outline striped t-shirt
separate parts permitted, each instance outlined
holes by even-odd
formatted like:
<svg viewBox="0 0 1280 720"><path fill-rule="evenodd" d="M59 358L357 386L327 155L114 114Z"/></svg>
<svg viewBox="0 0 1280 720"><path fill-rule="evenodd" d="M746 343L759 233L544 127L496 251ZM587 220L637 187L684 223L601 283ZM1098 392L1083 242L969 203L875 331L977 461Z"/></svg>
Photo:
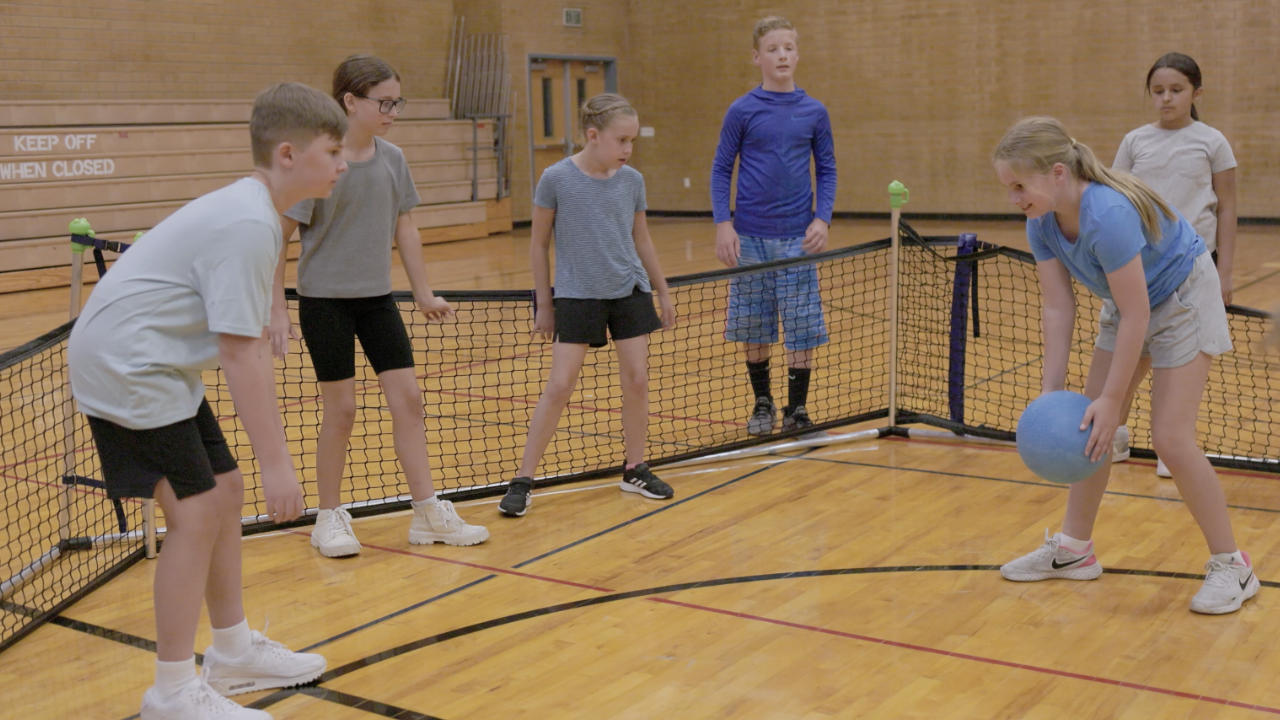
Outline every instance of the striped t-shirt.
<svg viewBox="0 0 1280 720"><path fill-rule="evenodd" d="M646 209L645 189L642 174L625 164L612 177L605 179L591 177L578 168L569 157L545 169L536 187L534 201L537 206L554 210L555 264L555 297L586 299L615 299L629 296L638 285L645 292L651 292L649 279L636 251L632 234L635 214Z"/></svg>

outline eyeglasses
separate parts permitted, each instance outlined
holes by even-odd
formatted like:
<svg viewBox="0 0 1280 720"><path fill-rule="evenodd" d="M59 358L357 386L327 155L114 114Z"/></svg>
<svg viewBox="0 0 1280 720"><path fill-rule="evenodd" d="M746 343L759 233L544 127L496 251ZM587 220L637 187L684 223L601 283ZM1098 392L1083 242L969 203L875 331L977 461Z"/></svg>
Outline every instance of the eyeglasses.
<svg viewBox="0 0 1280 720"><path fill-rule="evenodd" d="M369 100L379 103L379 111L383 114L390 114L393 110L398 113L402 112L406 106L408 101L403 97L395 99L383 99L373 98L362 95L352 94L356 97Z"/></svg>

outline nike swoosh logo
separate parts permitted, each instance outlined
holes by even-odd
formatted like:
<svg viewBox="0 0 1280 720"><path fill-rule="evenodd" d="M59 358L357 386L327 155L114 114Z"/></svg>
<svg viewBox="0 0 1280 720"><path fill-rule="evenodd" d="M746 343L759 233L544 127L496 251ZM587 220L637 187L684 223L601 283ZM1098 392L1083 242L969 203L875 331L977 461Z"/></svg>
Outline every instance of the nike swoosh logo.
<svg viewBox="0 0 1280 720"><path fill-rule="evenodd" d="M1242 591L1246 589L1249 582L1253 578L1252 573L1246 579L1240 582L1240 587Z"/></svg>
<svg viewBox="0 0 1280 720"><path fill-rule="evenodd" d="M1081 557L1066 563L1058 563L1055 559L1051 559L1051 566L1053 570L1062 569L1077 564L1088 559L1088 555L1084 557Z"/></svg>

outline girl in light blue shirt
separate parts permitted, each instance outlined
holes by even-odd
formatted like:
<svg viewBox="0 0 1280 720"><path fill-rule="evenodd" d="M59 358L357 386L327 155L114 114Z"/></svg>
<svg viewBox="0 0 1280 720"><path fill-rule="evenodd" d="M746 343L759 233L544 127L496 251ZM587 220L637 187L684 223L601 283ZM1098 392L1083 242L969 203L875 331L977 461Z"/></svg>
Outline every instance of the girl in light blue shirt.
<svg viewBox="0 0 1280 720"><path fill-rule="evenodd" d="M1195 420L1213 356L1228 351L1231 345L1218 276L1202 241L1188 223L1136 177L1106 169L1087 146L1075 141L1056 119L1036 117L1022 119L1006 132L993 154L994 168L1010 199L1028 218L1027 230L1042 289L1044 352L1042 393L1064 389L1075 315L1073 277L1105 300L1099 321L1099 333L1084 392L1091 399L1080 428L1092 426L1085 452L1095 462L1109 453L1124 398L1152 368L1152 442L1157 453L1171 469L1184 500L1202 530L1211 554L1202 588L1191 601L1192 611L1210 614L1233 613L1260 588L1249 556L1237 548L1218 477L1197 443ZM1037 550L1002 566L1001 573L1008 580L1033 581L1054 578L1092 580L1102 575L1091 538L1096 515L1109 479L1109 461L1091 477L1071 486L1062 529Z"/></svg>

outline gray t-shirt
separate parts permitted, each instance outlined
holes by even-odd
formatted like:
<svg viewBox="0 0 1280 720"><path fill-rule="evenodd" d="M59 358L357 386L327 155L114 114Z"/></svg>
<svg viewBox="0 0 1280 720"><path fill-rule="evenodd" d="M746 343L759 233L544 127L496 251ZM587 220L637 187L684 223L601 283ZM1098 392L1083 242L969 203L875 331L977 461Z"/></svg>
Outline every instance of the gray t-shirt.
<svg viewBox="0 0 1280 720"><path fill-rule="evenodd" d="M297 289L301 296L328 298L360 298L381 296L391 292L391 249L399 216L411 210L421 202L403 152L393 144L375 136L373 157L366 161L350 163L328 198L304 200L286 211L285 215L299 222L302 248L298 263Z"/></svg>
<svg viewBox="0 0 1280 720"><path fill-rule="evenodd" d="M632 233L636 214L647 209L643 175L625 164L612 177L605 179L593 178L580 170L568 157L545 169L537 185L534 202L537 206L554 210L555 264L554 297L589 299L616 299L630 295L637 285L645 292L651 291L650 281L637 253Z"/></svg>
<svg viewBox="0 0 1280 720"><path fill-rule="evenodd" d="M134 429L157 428L194 417L205 394L201 371L218 368L218 334L261 337L268 322L274 273L282 242L279 218L267 188L258 180L246 178L192 201L155 226L121 256L93 290L69 338L68 357L73 394L82 412Z"/></svg>
<svg viewBox="0 0 1280 720"><path fill-rule="evenodd" d="M1210 252L1216 249L1218 199L1212 185L1212 175L1237 166L1230 144L1222 133L1200 121L1194 121L1185 127L1174 130L1164 129L1153 123L1136 128L1125 136L1118 150L1113 167L1130 172L1145 182L1189 221L1201 236Z"/></svg>

